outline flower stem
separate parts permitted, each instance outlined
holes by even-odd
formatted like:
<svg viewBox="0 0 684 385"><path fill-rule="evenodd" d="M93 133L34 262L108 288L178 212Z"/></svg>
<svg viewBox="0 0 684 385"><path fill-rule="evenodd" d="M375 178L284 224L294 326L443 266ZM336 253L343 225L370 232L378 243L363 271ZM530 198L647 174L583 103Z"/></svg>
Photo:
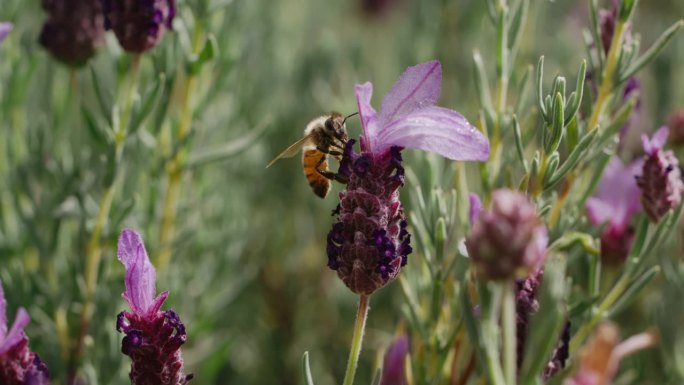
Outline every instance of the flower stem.
<svg viewBox="0 0 684 385"><path fill-rule="evenodd" d="M516 317L514 285L512 281L504 281L503 286L502 311L503 351L503 366L505 381L506 385L514 385L516 382L517 369L516 330Z"/></svg>
<svg viewBox="0 0 684 385"><path fill-rule="evenodd" d="M369 296L360 295L358 309L353 334L351 347L343 385L352 385L354 378L360 353L361 349L365 327L369 306Z"/></svg>
<svg viewBox="0 0 684 385"><path fill-rule="evenodd" d="M79 332L68 365L67 374L68 378L67 385L74 382L78 365L84 350L84 340L88 333L94 305L94 296L97 284L97 278L102 252L101 238L103 230L106 226L114 196L121 177L119 168L126 136L126 129L129 123L133 100L137 86L140 64L140 55L133 56L130 78L124 101L124 107L119 124L113 127L115 140L115 157L114 161L115 174L111 182L107 187L101 198L98 211L93 229L85 250L85 269L84 273L85 289L83 307L80 315Z"/></svg>
<svg viewBox="0 0 684 385"><path fill-rule="evenodd" d="M631 280L631 274L625 273L611 290L602 302L589 321L585 322L575 335L573 337L570 343L570 352L576 352L582 343L590 333L594 327L603 317L605 313L620 297L628 287Z"/></svg>

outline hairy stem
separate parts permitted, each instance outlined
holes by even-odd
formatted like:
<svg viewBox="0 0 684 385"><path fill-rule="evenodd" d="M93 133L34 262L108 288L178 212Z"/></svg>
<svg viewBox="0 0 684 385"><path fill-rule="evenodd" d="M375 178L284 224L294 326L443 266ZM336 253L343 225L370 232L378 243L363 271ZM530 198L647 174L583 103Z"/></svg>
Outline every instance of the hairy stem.
<svg viewBox="0 0 684 385"><path fill-rule="evenodd" d="M516 317L514 283L506 280L503 284L502 313L503 349L503 365L505 381L506 385L514 385L516 382L517 371L516 328Z"/></svg>
<svg viewBox="0 0 684 385"><path fill-rule="evenodd" d="M353 383L362 344L367 316L369 307L369 296L361 295L359 299L359 303L353 334L351 347L343 385L352 385Z"/></svg>

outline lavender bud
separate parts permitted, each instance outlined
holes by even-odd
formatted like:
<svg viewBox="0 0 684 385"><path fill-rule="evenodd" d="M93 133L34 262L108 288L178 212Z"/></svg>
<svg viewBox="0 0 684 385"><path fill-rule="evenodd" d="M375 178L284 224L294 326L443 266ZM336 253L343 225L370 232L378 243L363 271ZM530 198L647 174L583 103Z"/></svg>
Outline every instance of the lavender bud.
<svg viewBox="0 0 684 385"><path fill-rule="evenodd" d="M175 0L101 0L104 6L106 28L113 30L120 44L129 53L141 53L152 48L158 44L167 29L171 29L173 19L175 15Z"/></svg>
<svg viewBox="0 0 684 385"><path fill-rule="evenodd" d="M471 234L465 242L469 255L477 266L480 273L488 279L497 280L524 278L542 265L546 257L546 249L548 238L546 229L537 214L535 206L523 194L510 190L498 190L493 193L491 209L482 211L473 226Z"/></svg>
<svg viewBox="0 0 684 385"><path fill-rule="evenodd" d="M102 13L102 6L99 0L42 0L42 6L48 14L48 18L44 25L39 38L40 44L56 59L72 67L81 67L95 54L97 49L104 44L104 17Z"/></svg>
<svg viewBox="0 0 684 385"><path fill-rule="evenodd" d="M346 146L339 172L349 180L346 190L340 193L340 203L337 211L337 220L327 238L328 265L354 293L368 295L395 279L407 261L407 255L411 253L410 238L402 204L399 200L399 189L403 184L404 176L399 147L394 147L378 155L364 153L358 156L353 150L354 140L349 140Z"/></svg>

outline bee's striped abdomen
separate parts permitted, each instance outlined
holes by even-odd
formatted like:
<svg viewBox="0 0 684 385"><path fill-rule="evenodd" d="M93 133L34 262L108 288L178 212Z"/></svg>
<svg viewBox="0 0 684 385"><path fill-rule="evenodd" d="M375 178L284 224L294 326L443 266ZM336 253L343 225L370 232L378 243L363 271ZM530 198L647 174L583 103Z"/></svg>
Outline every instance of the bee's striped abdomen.
<svg viewBox="0 0 684 385"><path fill-rule="evenodd" d="M319 173L316 169L317 165L320 163L319 169L326 172L328 169L327 155L324 153L316 149L310 149L308 150L304 150L303 155L303 163L304 173L312 189L316 195L322 198L325 198L330 189L330 180ZM321 158L324 158L321 163Z"/></svg>

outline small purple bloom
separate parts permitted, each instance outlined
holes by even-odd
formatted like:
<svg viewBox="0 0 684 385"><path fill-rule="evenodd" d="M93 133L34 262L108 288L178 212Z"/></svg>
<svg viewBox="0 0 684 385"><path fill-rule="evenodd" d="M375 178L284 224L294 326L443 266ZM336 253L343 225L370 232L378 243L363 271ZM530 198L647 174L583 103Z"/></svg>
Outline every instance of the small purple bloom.
<svg viewBox="0 0 684 385"><path fill-rule="evenodd" d="M0 42L2 42L8 35L11 31L13 27L12 23L6 22L0 22Z"/></svg>
<svg viewBox="0 0 684 385"><path fill-rule="evenodd" d="M384 360L380 385L404 385L408 384L406 377L405 362L408 351L409 343L408 339L404 334L396 339L388 349L385 355Z"/></svg>
<svg viewBox="0 0 684 385"><path fill-rule="evenodd" d="M29 351L28 346L28 338L24 332L24 329L30 321L30 317L24 308L20 308L17 313L16 317L12 326L8 332L6 310L6 302L3 289L0 282L0 384L7 385L23 385L27 384L36 385L45 385L49 384L49 374L46 366L35 353Z"/></svg>
<svg viewBox="0 0 684 385"><path fill-rule="evenodd" d="M126 334L122 341L122 353L132 358L131 372L129 376L133 385L159 384L164 385L186 385L193 375L184 375L180 347L185 343L187 336L184 326L176 313L172 310L160 311L161 306L169 294L165 291L155 298L156 292L155 285L156 281L155 270L148 258L142 239L138 233L129 229L124 229L119 238L117 256L126 269L125 283L126 289L122 296L130 305L132 312L123 311L117 316L116 330Z"/></svg>
<svg viewBox="0 0 684 385"><path fill-rule="evenodd" d="M679 205L684 187L678 161L672 151L664 151L663 148L667 140L668 132L668 127L661 127L650 140L647 135L642 135L643 148L646 154L641 175L637 177L637 183L642 192L641 197L642 206L651 220L656 223L671 209Z"/></svg>
<svg viewBox="0 0 684 385"><path fill-rule="evenodd" d="M120 44L129 53L141 53L155 47L163 36L166 30L171 29L173 19L176 13L175 0L99 0L103 4L105 16L105 27L114 31Z"/></svg>
<svg viewBox="0 0 684 385"><path fill-rule="evenodd" d="M607 224L601 236L601 255L605 262L620 262L626 259L633 241L634 233L630 226L632 218L641 208L640 200L641 192L635 178L641 174L643 160L636 160L625 166L617 156L611 159L606 168L594 196L588 199L586 204L587 216L591 224L595 226Z"/></svg>
<svg viewBox="0 0 684 385"><path fill-rule="evenodd" d="M368 295L395 279L407 261L407 256L412 250L403 207L399 199L399 189L404 183L401 150L408 147L433 152L455 160L486 160L489 155L489 143L483 135L468 123L464 117L455 111L435 106L441 90L441 64L437 61L431 61L407 69L384 99L379 114L371 107L372 86L369 82L356 86L357 103L363 131L360 141L361 154L354 152L354 139L347 142L338 173L348 181L346 190L340 193L340 205L335 211L337 222L329 233L327 247L328 265L354 293Z"/></svg>
<svg viewBox="0 0 684 385"><path fill-rule="evenodd" d="M503 280L526 277L532 272L540 268L545 260L548 237L546 228L537 214L536 208L525 195L516 191L503 189L493 192L491 209L482 211L472 226L472 230L465 243L469 256L477 266L479 273L489 279L496 280Z"/></svg>

